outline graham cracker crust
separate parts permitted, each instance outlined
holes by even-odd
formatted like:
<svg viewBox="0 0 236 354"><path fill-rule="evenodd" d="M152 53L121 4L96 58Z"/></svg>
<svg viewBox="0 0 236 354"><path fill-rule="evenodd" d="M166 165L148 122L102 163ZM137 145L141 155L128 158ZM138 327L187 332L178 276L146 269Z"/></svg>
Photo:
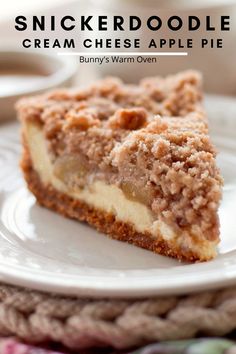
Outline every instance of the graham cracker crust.
<svg viewBox="0 0 236 354"><path fill-rule="evenodd" d="M199 255L190 250L185 250L183 254L182 250L177 245L168 243L162 238L154 239L152 235L148 233L140 233L135 230L131 224L122 222L116 220L114 215L96 209L90 206L85 203L70 197L65 194L58 191L50 185L44 185L41 181L37 173L33 167L27 144L24 144L24 149L21 162L21 167L29 189L35 196L38 203L42 206L57 212L64 216L84 222L88 223L94 227L99 231L107 235L113 239L129 243L161 255L172 257L182 261L193 262L200 261L204 261L207 259L200 259Z"/></svg>

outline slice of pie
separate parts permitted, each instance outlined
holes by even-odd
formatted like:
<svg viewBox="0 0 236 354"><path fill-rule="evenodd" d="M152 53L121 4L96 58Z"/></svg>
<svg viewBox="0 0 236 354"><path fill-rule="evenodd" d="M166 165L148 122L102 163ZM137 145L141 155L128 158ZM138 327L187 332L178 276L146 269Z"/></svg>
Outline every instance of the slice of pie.
<svg viewBox="0 0 236 354"><path fill-rule="evenodd" d="M115 239L122 240L158 253L189 261L202 261L212 259L216 254L216 247L219 241L219 224L217 212L221 195L222 178L216 165L215 152L208 135L208 123L201 101L201 76L195 72L189 71L165 78L155 77L142 80L139 85L128 85L115 78L107 78L92 85L85 89L59 90L41 96L22 99L17 106L19 116L22 123L24 148L21 166L29 188L41 205L54 210L66 216L86 222Z"/></svg>

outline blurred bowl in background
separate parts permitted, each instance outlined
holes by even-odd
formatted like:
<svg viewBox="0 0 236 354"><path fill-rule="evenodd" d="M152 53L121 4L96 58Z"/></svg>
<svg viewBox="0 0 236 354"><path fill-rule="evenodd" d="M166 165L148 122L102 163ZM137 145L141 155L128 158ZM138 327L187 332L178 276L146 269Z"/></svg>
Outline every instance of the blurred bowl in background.
<svg viewBox="0 0 236 354"><path fill-rule="evenodd" d="M38 52L39 51L20 50L2 48L0 51L0 121L7 120L15 117L15 111L14 107L15 103L20 97L35 94L39 94L47 90L63 86L69 86L72 84L78 68L78 63L74 57L62 57L55 54Z"/></svg>

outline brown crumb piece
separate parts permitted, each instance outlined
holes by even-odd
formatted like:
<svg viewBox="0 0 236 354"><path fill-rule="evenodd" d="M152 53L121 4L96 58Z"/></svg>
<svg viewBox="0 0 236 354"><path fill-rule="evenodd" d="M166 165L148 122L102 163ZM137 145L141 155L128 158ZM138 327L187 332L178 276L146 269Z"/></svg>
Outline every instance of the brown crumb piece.
<svg viewBox="0 0 236 354"><path fill-rule="evenodd" d="M100 121L97 117L96 111L94 109L90 108L86 108L78 111L73 110L75 111L70 110L65 116L65 120L66 120L64 127L64 131L68 131L72 129L87 130L92 127L94 126L98 126L100 125Z"/></svg>
<svg viewBox="0 0 236 354"><path fill-rule="evenodd" d="M147 113L145 109L141 108L137 107L139 108L120 109L115 112L114 116L110 117L109 120L109 126L114 129L121 129L134 130L142 128L145 124L147 120Z"/></svg>

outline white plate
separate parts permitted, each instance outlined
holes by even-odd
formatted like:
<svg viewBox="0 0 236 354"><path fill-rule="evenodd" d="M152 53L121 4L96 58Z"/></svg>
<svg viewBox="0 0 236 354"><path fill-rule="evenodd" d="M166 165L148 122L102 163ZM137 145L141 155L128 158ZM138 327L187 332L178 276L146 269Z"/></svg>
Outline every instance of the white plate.
<svg viewBox="0 0 236 354"><path fill-rule="evenodd" d="M225 180L224 195L220 210L221 228L221 236L222 240L219 246L219 254L215 260L200 264L185 264L169 259L121 242L112 240L83 224L62 217L37 205L34 198L27 190L18 168L18 161L20 150L18 139L19 126L15 124L1 126L0 132L0 280L6 282L48 291L55 291L66 294L74 294L94 296L131 296L140 297L148 295L185 293L197 290L207 289L236 283L236 225L235 221L236 195L236 100L213 96L208 98L206 103L210 118L212 137L219 150L218 163L222 170Z"/></svg>

